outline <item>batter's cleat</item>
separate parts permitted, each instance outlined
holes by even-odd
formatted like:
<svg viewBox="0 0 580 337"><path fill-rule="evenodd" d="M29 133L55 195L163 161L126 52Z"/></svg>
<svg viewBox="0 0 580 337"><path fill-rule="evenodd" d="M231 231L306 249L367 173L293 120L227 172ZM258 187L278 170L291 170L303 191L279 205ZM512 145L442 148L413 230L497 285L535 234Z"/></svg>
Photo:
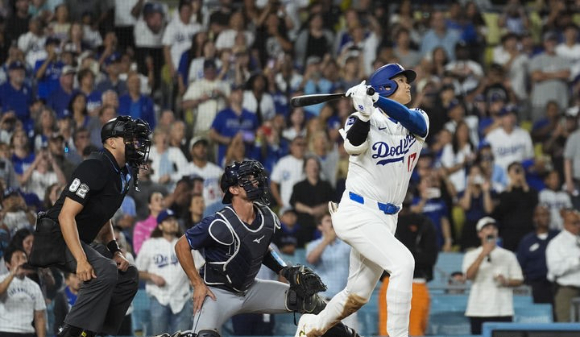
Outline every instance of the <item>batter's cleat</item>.
<svg viewBox="0 0 580 337"><path fill-rule="evenodd" d="M298 325L295 337L319 337L323 334L318 332L313 328L313 322L316 318L316 315L312 314L303 314L300 319Z"/></svg>

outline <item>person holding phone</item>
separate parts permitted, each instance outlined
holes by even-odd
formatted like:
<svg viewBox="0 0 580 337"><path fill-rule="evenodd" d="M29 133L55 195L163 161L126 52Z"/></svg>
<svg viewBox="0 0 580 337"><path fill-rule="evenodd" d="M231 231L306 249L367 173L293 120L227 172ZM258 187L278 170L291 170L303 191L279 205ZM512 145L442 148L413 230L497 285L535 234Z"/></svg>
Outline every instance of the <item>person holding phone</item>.
<svg viewBox="0 0 580 337"><path fill-rule="evenodd" d="M505 191L500 194L499 201L491 216L496 219L501 226L499 226L499 231L504 243L503 247L513 252L517 251L518 245L522 238L528 233L534 230L533 225L533 211L538 203L538 192L531 188L526 181L524 168L520 162L516 161L509 165L507 171L508 173L509 183Z"/></svg>
<svg viewBox="0 0 580 337"><path fill-rule="evenodd" d="M523 284L523 274L515 254L497 245L498 231L496 220L490 217L484 217L477 222L476 229L481 242L481 246L465 254L462 265L462 271L467 279L472 281L467 307L465 315L470 318L471 328L471 334L477 335L481 334L483 322L511 322L514 314L513 303L513 293L512 288Z"/></svg>

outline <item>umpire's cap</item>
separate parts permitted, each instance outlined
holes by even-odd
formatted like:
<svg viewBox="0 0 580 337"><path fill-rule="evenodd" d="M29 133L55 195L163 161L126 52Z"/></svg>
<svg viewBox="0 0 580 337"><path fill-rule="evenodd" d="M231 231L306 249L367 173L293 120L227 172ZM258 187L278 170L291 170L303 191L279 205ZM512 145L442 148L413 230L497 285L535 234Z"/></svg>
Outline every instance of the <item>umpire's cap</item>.
<svg viewBox="0 0 580 337"><path fill-rule="evenodd" d="M368 83L374 88L375 92L382 96L387 97L393 94L397 90L398 86L396 82L391 79L395 77L402 74L406 77L409 83L413 82L416 77L415 71L408 69L404 69L400 64L396 63L391 63L382 66L375 71L369 78Z"/></svg>

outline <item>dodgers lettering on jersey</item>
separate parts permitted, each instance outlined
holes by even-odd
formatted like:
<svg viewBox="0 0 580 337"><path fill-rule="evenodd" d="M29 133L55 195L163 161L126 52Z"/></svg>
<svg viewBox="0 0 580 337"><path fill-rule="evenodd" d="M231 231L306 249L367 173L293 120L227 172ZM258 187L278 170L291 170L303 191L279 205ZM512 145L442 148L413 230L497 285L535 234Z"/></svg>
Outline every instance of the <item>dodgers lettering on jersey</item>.
<svg viewBox="0 0 580 337"><path fill-rule="evenodd" d="M423 146L424 139L412 134L398 122L388 116L376 107L375 112L371 115L370 122L371 126L367 139L369 146L366 152L356 156L350 156L349 170L346 182L346 189L362 196L386 203L401 205L406 194L410 178ZM350 118L347 122L345 129L348 130L355 120ZM429 125L427 114L421 110L417 110L423 115Z"/></svg>

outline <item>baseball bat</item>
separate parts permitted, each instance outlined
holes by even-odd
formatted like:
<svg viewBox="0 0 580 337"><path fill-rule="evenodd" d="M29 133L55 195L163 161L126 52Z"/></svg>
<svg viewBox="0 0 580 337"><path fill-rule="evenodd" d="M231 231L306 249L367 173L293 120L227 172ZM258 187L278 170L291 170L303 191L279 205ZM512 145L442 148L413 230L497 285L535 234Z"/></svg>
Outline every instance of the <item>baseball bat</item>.
<svg viewBox="0 0 580 337"><path fill-rule="evenodd" d="M313 105L323 103L328 101L337 99L345 97L345 93L336 93L334 94L318 94L302 95L291 98L290 103L292 107L301 107ZM371 86L367 90L367 95L372 95L376 92Z"/></svg>

